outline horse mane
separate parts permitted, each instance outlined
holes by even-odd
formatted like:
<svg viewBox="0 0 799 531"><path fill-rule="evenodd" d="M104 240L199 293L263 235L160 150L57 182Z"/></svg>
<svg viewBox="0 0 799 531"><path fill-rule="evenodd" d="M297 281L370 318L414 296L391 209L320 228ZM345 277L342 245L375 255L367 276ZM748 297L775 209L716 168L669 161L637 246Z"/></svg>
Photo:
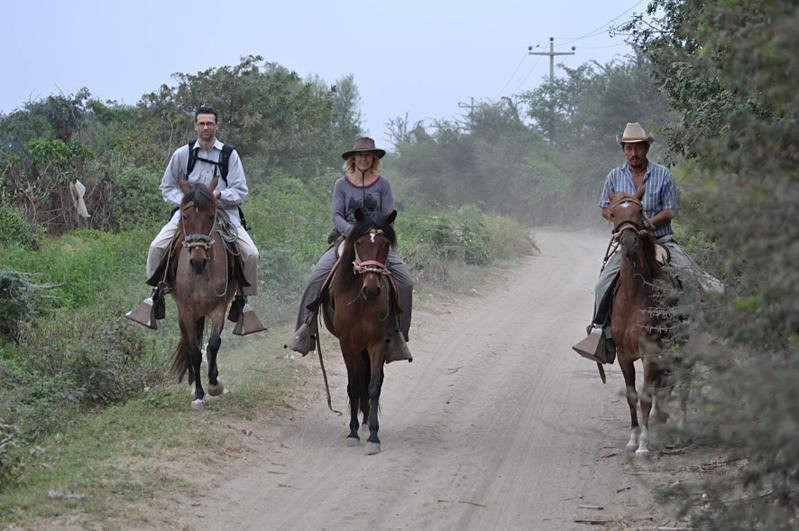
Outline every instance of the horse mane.
<svg viewBox="0 0 799 531"><path fill-rule="evenodd" d="M355 259L355 255L354 244L357 239L366 234L373 228L381 230L383 234L389 241L391 248L395 247L397 243L397 238L393 225L387 222L384 215L378 212L369 212L364 214L363 219L354 226L346 238L343 252L341 258L341 264L352 264ZM344 289L349 288L356 279L356 276L351 267L338 268L349 274L343 274L342 281Z"/></svg>

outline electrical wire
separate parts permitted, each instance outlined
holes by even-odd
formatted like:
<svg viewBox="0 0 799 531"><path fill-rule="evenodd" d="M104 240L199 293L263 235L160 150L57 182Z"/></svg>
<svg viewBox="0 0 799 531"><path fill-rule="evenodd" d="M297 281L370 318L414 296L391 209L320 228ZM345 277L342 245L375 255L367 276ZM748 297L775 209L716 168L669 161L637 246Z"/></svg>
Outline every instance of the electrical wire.
<svg viewBox="0 0 799 531"><path fill-rule="evenodd" d="M646 0L640 0L632 6L610 20L596 28L585 34L579 37L574 38L565 42L560 42L559 45L566 45L595 35L605 30L609 25L617 20L630 11L634 9Z"/></svg>

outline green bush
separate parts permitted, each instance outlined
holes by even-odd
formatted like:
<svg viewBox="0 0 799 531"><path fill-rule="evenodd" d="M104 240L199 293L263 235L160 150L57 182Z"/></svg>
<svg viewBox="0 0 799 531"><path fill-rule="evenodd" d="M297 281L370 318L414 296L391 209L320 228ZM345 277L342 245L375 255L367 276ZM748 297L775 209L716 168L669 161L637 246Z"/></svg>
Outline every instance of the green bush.
<svg viewBox="0 0 799 531"><path fill-rule="evenodd" d="M52 296L45 294L44 291L53 287L49 284L37 284L33 282L30 274L5 268L1 268L0 273L0 336L15 342L19 341L30 320L34 317L43 313L49 301L54 300Z"/></svg>
<svg viewBox="0 0 799 531"><path fill-rule="evenodd" d="M28 225L19 211L11 205L5 204L0 204L0 227L4 227L0 234L0 247L16 244L25 247L30 247L34 245L36 240L33 232Z"/></svg>

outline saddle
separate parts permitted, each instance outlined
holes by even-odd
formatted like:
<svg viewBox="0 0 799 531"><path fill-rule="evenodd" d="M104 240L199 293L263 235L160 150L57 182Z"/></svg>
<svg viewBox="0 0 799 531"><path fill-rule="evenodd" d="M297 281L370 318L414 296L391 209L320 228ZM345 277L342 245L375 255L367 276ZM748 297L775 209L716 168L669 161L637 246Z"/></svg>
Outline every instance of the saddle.
<svg viewBox="0 0 799 531"><path fill-rule="evenodd" d="M151 277L146 280L146 284L155 287L161 287L170 290L174 287L177 267L177 259L180 249L180 234L177 230L169 246L168 252L162 257L161 261ZM246 287L251 285L244 278L244 265L236 241L235 227L224 221L217 228L217 233L225 244L226 251L232 265L231 278L235 280L240 287Z"/></svg>

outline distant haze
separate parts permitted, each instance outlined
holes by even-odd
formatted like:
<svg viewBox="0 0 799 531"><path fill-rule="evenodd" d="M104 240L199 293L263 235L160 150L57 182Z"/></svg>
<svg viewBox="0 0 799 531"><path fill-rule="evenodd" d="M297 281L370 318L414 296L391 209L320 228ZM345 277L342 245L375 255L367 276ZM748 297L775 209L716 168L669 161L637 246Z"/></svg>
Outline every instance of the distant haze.
<svg viewBox="0 0 799 531"><path fill-rule="evenodd" d="M548 37L555 37L556 51L568 51L576 45L576 55L558 56L555 61L573 67L591 60L607 63L615 56L632 52L619 36L611 40L605 28L610 21L621 22L646 8L646 2L630 0L541 2L515 0L422 2L417 0L396 1L280 2L233 1L224 3L196 0L192 2L143 1L124 3L78 0L66 3L35 0L7 5L6 26L0 37L5 72L0 102L0 112L8 113L29 101L57 93L71 94L85 85L96 98L135 104L143 94L172 83L172 72L192 73L214 67L237 64L243 55L255 54L294 70L302 76L317 75L329 83L351 72L360 90L363 127L385 146L385 122L407 112L411 122L461 116L470 100L493 100L536 87L549 72L549 57L527 55L527 45L538 46L534 51L549 51Z"/></svg>

